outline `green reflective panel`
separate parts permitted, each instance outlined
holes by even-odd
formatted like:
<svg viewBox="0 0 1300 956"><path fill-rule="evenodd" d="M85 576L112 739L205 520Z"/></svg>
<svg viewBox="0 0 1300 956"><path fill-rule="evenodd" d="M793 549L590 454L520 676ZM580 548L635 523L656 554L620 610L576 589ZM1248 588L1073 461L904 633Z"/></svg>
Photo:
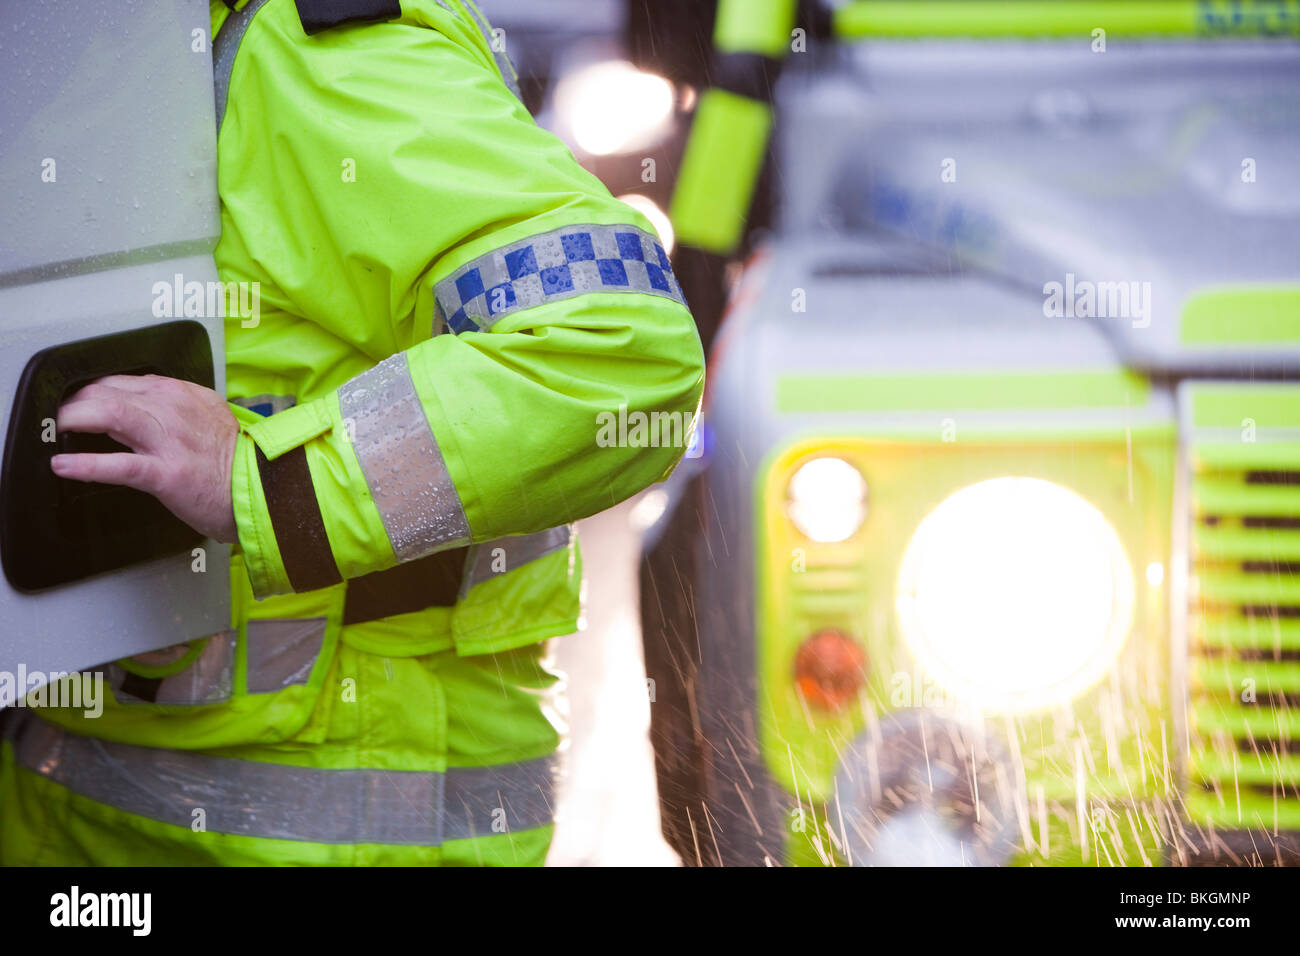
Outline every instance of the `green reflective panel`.
<svg viewBox="0 0 1300 956"><path fill-rule="evenodd" d="M1253 444L1255 430L1300 428L1300 387L1282 384L1247 385L1235 383L1222 385L1212 384L1197 384L1192 391L1192 414L1194 428L1230 428L1243 430L1242 444Z"/></svg>
<svg viewBox="0 0 1300 956"><path fill-rule="evenodd" d="M1150 388L1148 381L1138 373L1125 370L1080 372L978 373L956 373L940 375L793 375L782 378L777 384L777 406L782 413L1006 409L1015 408L1046 409L1089 407L1135 407L1147 404Z"/></svg>
<svg viewBox="0 0 1300 956"><path fill-rule="evenodd" d="M1201 293L1188 300L1183 309L1180 328L1181 342L1188 344L1300 344L1300 286L1280 286L1276 287L1217 289Z"/></svg>
<svg viewBox="0 0 1300 956"><path fill-rule="evenodd" d="M975 0L860 0L838 8L834 18L835 33L842 38L952 36L987 37L1092 37L1094 30L1105 30L1108 39L1154 36L1185 37L1295 36L1300 30L1300 3L1292 0L1247 5L1229 0L1090 0L1065 0L998 2Z"/></svg>

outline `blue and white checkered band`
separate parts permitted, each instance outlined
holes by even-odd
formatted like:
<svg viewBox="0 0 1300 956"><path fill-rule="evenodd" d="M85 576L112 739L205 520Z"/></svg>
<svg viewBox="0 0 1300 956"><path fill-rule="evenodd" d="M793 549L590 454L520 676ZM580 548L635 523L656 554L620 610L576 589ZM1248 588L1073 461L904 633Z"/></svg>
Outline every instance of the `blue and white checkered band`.
<svg viewBox="0 0 1300 956"><path fill-rule="evenodd" d="M665 251L653 236L633 226L580 225L567 227L524 239L480 256L436 284L434 291L439 316L454 333L489 329L504 316L544 304L590 293L644 293L686 303Z"/></svg>

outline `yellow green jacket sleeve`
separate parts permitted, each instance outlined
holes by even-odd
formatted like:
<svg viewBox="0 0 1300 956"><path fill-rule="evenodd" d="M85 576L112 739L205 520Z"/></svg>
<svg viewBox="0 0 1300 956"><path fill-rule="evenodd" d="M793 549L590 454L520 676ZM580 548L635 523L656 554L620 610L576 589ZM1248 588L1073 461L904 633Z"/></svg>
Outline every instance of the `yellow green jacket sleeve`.
<svg viewBox="0 0 1300 956"><path fill-rule="evenodd" d="M402 19L304 37L291 0L269 0L243 40L218 145L224 215L241 226L224 235L217 259L225 280L263 275L262 302L352 343L352 360L317 372L333 386L269 418L242 417L232 487L240 543L255 595L311 590L453 547L553 527L603 510L667 475L683 452L703 388L703 357L695 327L663 250L647 222L582 169L560 141L536 125L504 80L474 11L462 3L403 3ZM250 349L281 348L292 362L292 337L243 329L229 347L232 364Z"/></svg>

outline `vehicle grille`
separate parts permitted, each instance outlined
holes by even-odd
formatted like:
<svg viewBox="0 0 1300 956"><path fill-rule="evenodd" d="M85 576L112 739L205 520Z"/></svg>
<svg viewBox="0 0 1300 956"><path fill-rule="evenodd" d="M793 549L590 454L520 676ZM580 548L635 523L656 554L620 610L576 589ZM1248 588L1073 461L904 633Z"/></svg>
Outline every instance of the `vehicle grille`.
<svg viewBox="0 0 1300 956"><path fill-rule="evenodd" d="M1189 753L1187 807L1189 822L1231 830L1300 831L1300 387L1220 384L1191 386L1185 399L1191 427L1185 442L1190 512L1188 614Z"/></svg>

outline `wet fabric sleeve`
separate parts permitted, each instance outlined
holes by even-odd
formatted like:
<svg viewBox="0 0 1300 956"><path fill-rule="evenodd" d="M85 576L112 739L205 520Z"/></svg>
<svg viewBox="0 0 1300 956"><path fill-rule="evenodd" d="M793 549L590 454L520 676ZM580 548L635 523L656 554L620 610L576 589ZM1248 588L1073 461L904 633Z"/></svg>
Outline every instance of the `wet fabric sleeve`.
<svg viewBox="0 0 1300 956"><path fill-rule="evenodd" d="M223 197L271 213L237 237L242 255L266 269L285 308L352 341L369 359L342 387L262 420L242 419L232 486L240 542L255 595L310 590L464 544L544 530L606 509L668 474L689 442L703 383L703 358L697 332L666 253L648 223L583 170L560 140L537 127L510 89L463 7L405 11L401 21L346 30L311 45L293 36L292 5L271 0L236 63L222 137Z"/></svg>

